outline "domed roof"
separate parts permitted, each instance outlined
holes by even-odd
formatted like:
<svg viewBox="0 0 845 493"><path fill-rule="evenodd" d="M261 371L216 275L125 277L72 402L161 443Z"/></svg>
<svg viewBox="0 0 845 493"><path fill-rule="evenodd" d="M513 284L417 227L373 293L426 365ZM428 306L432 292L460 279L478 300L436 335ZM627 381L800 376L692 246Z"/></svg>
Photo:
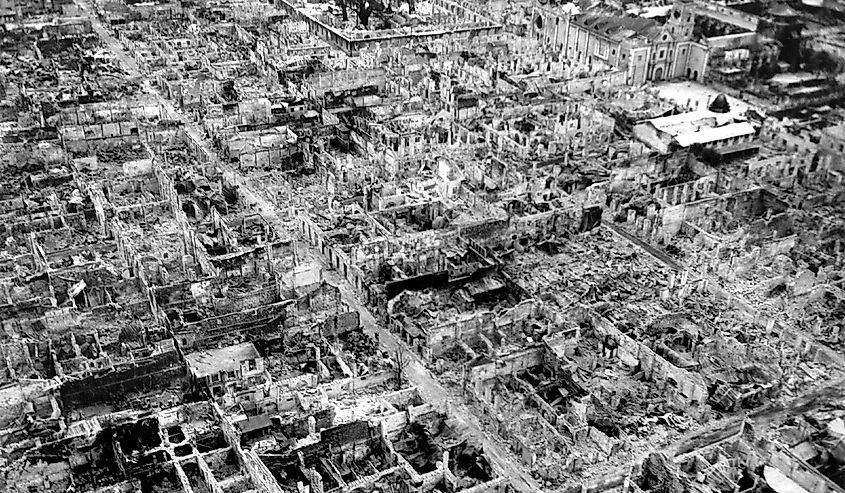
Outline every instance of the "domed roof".
<svg viewBox="0 0 845 493"><path fill-rule="evenodd" d="M724 94L720 94L710 103L709 110L716 113L728 113L730 110L730 105L727 100L726 96Z"/></svg>

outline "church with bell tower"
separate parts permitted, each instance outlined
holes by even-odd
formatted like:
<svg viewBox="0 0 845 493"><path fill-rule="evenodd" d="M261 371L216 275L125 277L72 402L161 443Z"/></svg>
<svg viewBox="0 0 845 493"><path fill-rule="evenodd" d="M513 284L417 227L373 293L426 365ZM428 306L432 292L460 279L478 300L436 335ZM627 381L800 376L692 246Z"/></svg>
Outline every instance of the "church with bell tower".
<svg viewBox="0 0 845 493"><path fill-rule="evenodd" d="M600 66L616 68L626 71L628 83L632 85L669 80L684 79L701 81L704 77L708 59L708 47L694 39L695 9L693 0L675 0L664 21L658 19L626 15L595 13L575 13L570 9L551 8L539 6L535 7L533 27L537 36L561 52L562 56L576 64L588 67Z"/></svg>

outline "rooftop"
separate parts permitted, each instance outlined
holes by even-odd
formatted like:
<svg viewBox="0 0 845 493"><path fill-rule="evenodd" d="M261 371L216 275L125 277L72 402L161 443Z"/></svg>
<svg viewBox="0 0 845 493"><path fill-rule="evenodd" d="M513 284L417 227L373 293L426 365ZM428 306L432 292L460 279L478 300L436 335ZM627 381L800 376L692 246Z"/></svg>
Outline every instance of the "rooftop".
<svg viewBox="0 0 845 493"><path fill-rule="evenodd" d="M692 131L682 133L675 136L676 140L681 146L686 147L696 144L705 144L721 140L756 134L756 130L749 122L737 122L719 126L702 128Z"/></svg>
<svg viewBox="0 0 845 493"><path fill-rule="evenodd" d="M635 17L588 14L576 18L577 23L591 30L618 41L637 36L648 36L654 34L659 26L657 22L652 19L643 17Z"/></svg>

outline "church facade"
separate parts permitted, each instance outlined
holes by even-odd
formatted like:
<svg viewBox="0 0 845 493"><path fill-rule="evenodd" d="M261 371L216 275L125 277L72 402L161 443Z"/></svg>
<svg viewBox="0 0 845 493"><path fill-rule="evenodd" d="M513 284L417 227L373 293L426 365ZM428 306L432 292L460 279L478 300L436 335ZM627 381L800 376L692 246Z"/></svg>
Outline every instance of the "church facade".
<svg viewBox="0 0 845 493"><path fill-rule="evenodd" d="M560 51L562 57L580 65L613 67L626 71L628 84L635 85L650 81L658 81L682 78L701 81L704 77L708 61L708 47L693 40L693 31L695 20L695 9L692 0L676 0L669 12L665 24L650 18L601 14L574 14L564 11L557 11L537 5L534 10L533 28L538 36Z"/></svg>

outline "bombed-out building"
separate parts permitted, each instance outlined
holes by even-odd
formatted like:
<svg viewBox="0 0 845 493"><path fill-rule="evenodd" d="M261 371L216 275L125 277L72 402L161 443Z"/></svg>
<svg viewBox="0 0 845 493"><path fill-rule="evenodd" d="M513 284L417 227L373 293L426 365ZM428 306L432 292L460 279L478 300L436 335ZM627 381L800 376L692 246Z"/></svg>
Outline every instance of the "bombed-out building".
<svg viewBox="0 0 845 493"><path fill-rule="evenodd" d="M840 8L833 2L587 2L440 0L387 1L209 0L193 1L77 0L0 3L0 491L18 493L491 493L660 492L841 493L845 487L845 323L845 186Z"/></svg>

